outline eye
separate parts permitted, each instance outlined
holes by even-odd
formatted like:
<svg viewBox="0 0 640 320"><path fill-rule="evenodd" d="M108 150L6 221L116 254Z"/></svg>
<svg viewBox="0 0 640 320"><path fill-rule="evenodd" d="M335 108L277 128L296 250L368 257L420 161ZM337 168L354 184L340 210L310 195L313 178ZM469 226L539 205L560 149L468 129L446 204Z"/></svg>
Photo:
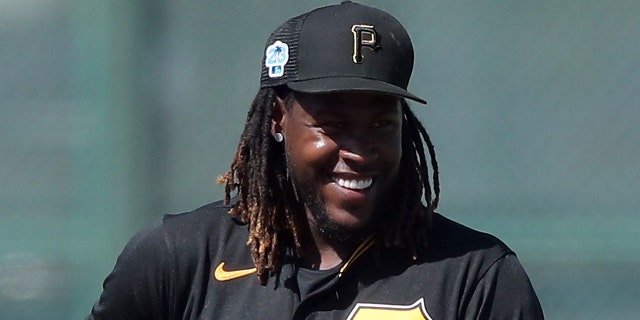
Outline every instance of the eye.
<svg viewBox="0 0 640 320"><path fill-rule="evenodd" d="M338 121L326 121L321 124L322 127L330 129L340 129L345 127L345 126L344 122Z"/></svg>
<svg viewBox="0 0 640 320"><path fill-rule="evenodd" d="M397 126L397 122L395 121L384 119L380 120L379 120L372 123L372 127L376 129L387 130L395 129Z"/></svg>
<svg viewBox="0 0 640 320"><path fill-rule="evenodd" d="M382 121L377 121L373 123L373 127L386 127L391 125L391 122L386 120L380 120Z"/></svg>

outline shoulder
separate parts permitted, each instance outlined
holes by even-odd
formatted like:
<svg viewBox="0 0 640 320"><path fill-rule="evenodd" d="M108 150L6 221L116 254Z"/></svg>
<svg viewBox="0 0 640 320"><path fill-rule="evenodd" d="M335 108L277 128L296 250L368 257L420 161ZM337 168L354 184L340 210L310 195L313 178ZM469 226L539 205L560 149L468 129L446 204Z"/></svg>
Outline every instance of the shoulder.
<svg viewBox="0 0 640 320"><path fill-rule="evenodd" d="M94 306L89 319L97 318L121 319L148 319L163 318L168 314L178 313L186 304L184 293L189 291L192 286L197 286L206 282L210 268L209 264L212 258L218 255L247 255L245 251L239 250L246 241L247 233L245 228L228 214L229 206L218 201L189 212L178 214L167 214L134 235L120 254L112 271L103 283L103 292L99 300ZM226 244L232 242L237 243L236 249L225 252Z"/></svg>
<svg viewBox="0 0 640 320"><path fill-rule="evenodd" d="M221 201L216 201L191 211L177 214L167 214L163 216L161 221L158 225L164 233L181 235L189 238L194 237L211 235L211 232L215 233L227 231L235 226L241 225L241 223L228 213L232 206Z"/></svg>
<svg viewBox="0 0 640 320"><path fill-rule="evenodd" d="M473 229L451 220L439 214L434 214L432 237L427 262L422 265L440 276L446 284L440 291L448 292L452 295L457 295L460 299L456 305L457 311L470 318L543 319L542 310L535 292L527 275L516 255L505 243L493 235Z"/></svg>
<svg viewBox="0 0 640 320"><path fill-rule="evenodd" d="M187 226L196 227L205 224L212 224L223 223L233 218L228 213L232 206L231 204L226 204L221 200L219 200L205 205L189 212L166 214L162 217L162 224L169 227L178 228Z"/></svg>
<svg viewBox="0 0 640 320"><path fill-rule="evenodd" d="M525 270L514 252L502 241L493 235L470 228L436 213L434 217L434 229L432 247L432 259L438 264L444 264L447 269L453 270L453 275L466 275L466 284L460 284L460 288L465 288L462 298L465 306L464 311L467 315L474 314L473 318L538 319L544 319L541 307L536 294Z"/></svg>
<svg viewBox="0 0 640 320"><path fill-rule="evenodd" d="M432 229L428 248L425 254L417 262L420 268L434 269L442 273L442 277L455 277L464 274L468 281L476 282L483 278L489 270L502 263L507 258L511 256L515 257L515 253L502 241L495 236L488 233L479 231L454 221L439 214L435 213L433 219Z"/></svg>
<svg viewBox="0 0 640 320"><path fill-rule="evenodd" d="M196 247L208 247L208 244L217 241L221 238L228 237L232 234L236 237L242 237L244 228L237 228L243 225L227 213L232 206L225 204L220 200L191 211L177 214L167 214L139 231L129 240L122 253L120 258L131 255L137 258L146 257L152 259L159 258L166 259L174 255L183 255L197 252Z"/></svg>
<svg viewBox="0 0 640 320"><path fill-rule="evenodd" d="M464 281L479 281L494 265L499 264L506 258L515 254L505 243L493 235L473 229L445 217L438 213L434 213L427 249L419 253L414 259L409 252L395 247L384 247L379 255L382 257L383 265L382 269L398 274L405 273L410 276L421 277L425 272L444 279L456 278L465 274Z"/></svg>
<svg viewBox="0 0 640 320"><path fill-rule="evenodd" d="M132 238L130 244L137 244L151 246L170 254L183 256L185 255L203 253L200 249L208 251L212 250L212 245L222 242L237 241L242 243L246 241L247 233L242 224L228 213L232 206L221 201L216 201L191 211L177 214L166 214L155 223L142 230Z"/></svg>
<svg viewBox="0 0 640 320"><path fill-rule="evenodd" d="M491 260L492 259L496 260L503 256L514 253L504 242L493 235L473 229L454 221L435 212L433 223L433 229L430 244L430 251L432 256L442 258L448 258L478 256Z"/></svg>

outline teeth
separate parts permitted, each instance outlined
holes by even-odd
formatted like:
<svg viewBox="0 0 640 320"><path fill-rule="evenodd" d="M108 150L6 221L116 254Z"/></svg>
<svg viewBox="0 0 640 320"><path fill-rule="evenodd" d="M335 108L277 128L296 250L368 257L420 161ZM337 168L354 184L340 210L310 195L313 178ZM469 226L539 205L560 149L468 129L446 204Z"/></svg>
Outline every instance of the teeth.
<svg viewBox="0 0 640 320"><path fill-rule="evenodd" d="M336 182L339 186L350 189L359 190L365 189L371 186L373 180L372 178L368 178L363 180L350 180L339 178L333 180Z"/></svg>

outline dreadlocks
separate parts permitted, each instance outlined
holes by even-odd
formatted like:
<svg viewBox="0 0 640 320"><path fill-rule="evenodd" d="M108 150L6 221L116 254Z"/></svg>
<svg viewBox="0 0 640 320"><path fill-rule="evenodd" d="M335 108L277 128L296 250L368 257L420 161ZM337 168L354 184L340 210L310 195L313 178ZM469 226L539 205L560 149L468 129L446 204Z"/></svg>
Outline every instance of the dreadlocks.
<svg viewBox="0 0 640 320"><path fill-rule="evenodd" d="M257 269L257 273L260 283L264 285L269 275L278 272L282 264L282 256L285 249L292 249L298 257L302 256L303 240L308 227L303 205L297 199L291 183L288 178L283 145L274 141L271 135L271 128L273 108L277 96L275 88L267 88L259 90L248 113L245 127L240 139L239 145L229 171L219 179L225 186L225 202L230 203L231 193L236 189L237 201L229 212L248 225L249 233L248 244ZM439 198L439 188L438 169L433 145L426 131L404 100L402 100L403 121L402 128L402 155L399 175L392 191L398 200L394 202L396 213L383 215L377 235L387 246L396 246L408 249L414 259L427 245L433 211L437 206ZM433 171L433 191L429 177L429 166L423 145L427 146L430 164Z"/></svg>
<svg viewBox="0 0 640 320"><path fill-rule="evenodd" d="M436 160L434 147L426 130L411 110L405 100L401 100L401 105L403 113L402 136L402 148L403 152L400 165L400 169L393 192L393 198L398 201L387 201L386 213L393 210L395 214L383 214L381 218L383 223L378 224L380 228L378 235L383 238L386 246L394 246L407 248L415 260L420 252L428 246L428 233L431 228L431 221L433 212L438 205L440 189L439 184L438 165ZM433 171L433 191L429 178L429 164ZM423 144L426 144L430 159L428 164ZM425 202L423 205L422 198Z"/></svg>

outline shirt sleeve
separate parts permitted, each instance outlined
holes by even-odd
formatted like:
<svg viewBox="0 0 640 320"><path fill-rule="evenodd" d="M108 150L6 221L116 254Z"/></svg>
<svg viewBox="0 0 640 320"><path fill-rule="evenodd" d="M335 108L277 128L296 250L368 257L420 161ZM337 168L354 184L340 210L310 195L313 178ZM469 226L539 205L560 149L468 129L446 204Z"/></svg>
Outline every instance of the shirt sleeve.
<svg viewBox="0 0 640 320"><path fill-rule="evenodd" d="M508 253L492 264L481 278L471 298L465 317L465 319L505 319L513 320L517 319L526 320L537 320L544 319L542 308L528 276L514 253Z"/></svg>
<svg viewBox="0 0 640 320"><path fill-rule="evenodd" d="M167 305L166 300L171 283L170 270L171 270L169 253L161 221L137 233L128 243L118 258L113 271L108 275L103 284L103 291L99 299L94 305L86 320L99 320L103 319L116 320L141 319L164 319L168 313L165 309Z"/></svg>

